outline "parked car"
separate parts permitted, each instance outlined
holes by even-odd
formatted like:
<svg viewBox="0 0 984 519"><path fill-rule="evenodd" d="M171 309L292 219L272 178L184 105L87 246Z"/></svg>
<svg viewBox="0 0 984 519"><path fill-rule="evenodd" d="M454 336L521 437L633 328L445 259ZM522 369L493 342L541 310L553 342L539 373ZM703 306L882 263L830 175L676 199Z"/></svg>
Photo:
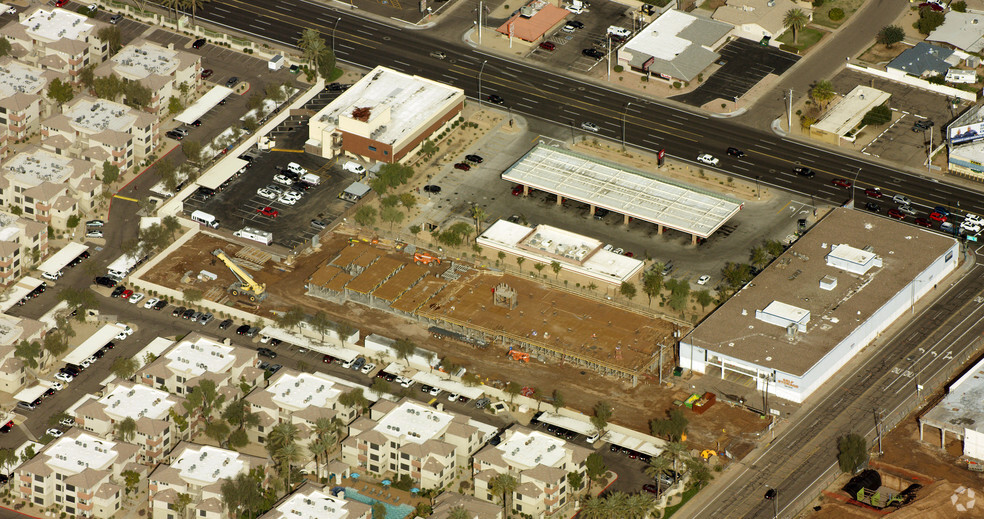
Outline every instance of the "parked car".
<svg viewBox="0 0 984 519"><path fill-rule="evenodd" d="M203 38L195 40L192 46L195 49L199 49L203 47L207 42L206 39Z"/></svg>
<svg viewBox="0 0 984 519"><path fill-rule="evenodd" d="M465 171L469 171L472 167L468 164L463 162L460 162L453 165L454 169Z"/></svg>
<svg viewBox="0 0 984 519"><path fill-rule="evenodd" d="M279 211L269 206L265 206L256 210L256 212L268 217L276 218L279 214Z"/></svg>
<svg viewBox="0 0 984 519"><path fill-rule="evenodd" d="M927 120L919 120L915 122L911 129L914 132L919 132L923 131L928 130L934 126L934 122L930 120L926 119Z"/></svg>
<svg viewBox="0 0 984 519"><path fill-rule="evenodd" d="M597 60L601 60L605 57L604 53L596 49L592 48L587 48L582 50L582 55L593 58Z"/></svg>
<svg viewBox="0 0 984 519"><path fill-rule="evenodd" d="M91 230L87 232L86 232L85 236L88 238L103 238L104 236L103 231L101 230Z"/></svg>
<svg viewBox="0 0 984 519"><path fill-rule="evenodd" d="M128 299L128 301L132 304L136 304L140 301L145 297L145 294L141 293L133 293Z"/></svg>
<svg viewBox="0 0 984 519"><path fill-rule="evenodd" d="M122 14L116 14L112 15L109 20L110 23L115 25L116 24L120 21L122 20L123 16Z"/></svg>
<svg viewBox="0 0 984 519"><path fill-rule="evenodd" d="M477 164L481 164L484 160L481 156L473 154L468 154L470 155L466 155L465 159L470 162Z"/></svg>
<svg viewBox="0 0 984 519"><path fill-rule="evenodd" d="M426 192L430 193L437 194L441 192L441 187L437 185L425 185L423 189Z"/></svg>
<svg viewBox="0 0 984 519"><path fill-rule="evenodd" d="M204 69L201 74L202 79L206 79L212 76L214 72L212 69Z"/></svg>
<svg viewBox="0 0 984 519"><path fill-rule="evenodd" d="M368 363L361 367L361 373L368 375L369 374L375 369L376 365L372 363Z"/></svg>
<svg viewBox="0 0 984 519"><path fill-rule="evenodd" d="M182 306L179 306L172 311L172 317L179 317L183 315L186 310L186 308Z"/></svg>
<svg viewBox="0 0 984 519"><path fill-rule="evenodd" d="M277 353L268 348L262 347L257 349L258 354L261 356L267 357L272 359L277 357Z"/></svg>
<svg viewBox="0 0 984 519"><path fill-rule="evenodd" d="M317 219L312 219L310 223L311 227L317 230L322 230L326 228L327 226L327 222L323 220Z"/></svg>
<svg viewBox="0 0 984 519"><path fill-rule="evenodd" d="M250 325L246 324L240 326L236 329L236 333L239 335L246 335L250 329Z"/></svg>
<svg viewBox="0 0 984 519"><path fill-rule="evenodd" d="M150 298L143 305L144 309L150 309L154 307L159 301L159 299L155 298Z"/></svg>
<svg viewBox="0 0 984 519"><path fill-rule="evenodd" d="M111 294L112 299L113 298L117 298L121 297L123 293L127 291L126 287L122 285L120 285L115 288Z"/></svg>
<svg viewBox="0 0 984 519"><path fill-rule="evenodd" d="M229 328L230 328L233 323L234 322L230 319L226 319L221 322L220 323L218 327L221 330L225 330Z"/></svg>
<svg viewBox="0 0 984 519"><path fill-rule="evenodd" d="M539 48L543 49L544 50L551 51L555 50L556 46L553 42L548 41L544 41L539 44Z"/></svg>
<svg viewBox="0 0 984 519"><path fill-rule="evenodd" d="M232 76L224 85L228 88L232 88L239 82L239 78L235 76Z"/></svg>
<svg viewBox="0 0 984 519"><path fill-rule="evenodd" d="M199 318L199 323L204 326L208 324L213 320L214 320L214 315L211 313L206 313Z"/></svg>

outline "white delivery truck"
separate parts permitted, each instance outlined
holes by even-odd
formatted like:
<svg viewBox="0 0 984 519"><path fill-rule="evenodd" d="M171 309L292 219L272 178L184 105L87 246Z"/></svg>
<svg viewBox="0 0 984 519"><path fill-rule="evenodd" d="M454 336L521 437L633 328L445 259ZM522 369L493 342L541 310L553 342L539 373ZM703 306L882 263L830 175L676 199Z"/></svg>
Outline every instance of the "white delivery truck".
<svg viewBox="0 0 984 519"><path fill-rule="evenodd" d="M307 173L300 176L300 180L307 183L315 186L321 184L321 178L317 175L311 173Z"/></svg>
<svg viewBox="0 0 984 519"><path fill-rule="evenodd" d="M107 268L108 276L120 281L127 276L131 271L143 261L143 258L128 255L124 254L119 257L110 264Z"/></svg>
<svg viewBox="0 0 984 519"><path fill-rule="evenodd" d="M233 233L234 236L259 242L269 246L273 242L273 233L249 227L245 227Z"/></svg>
<svg viewBox="0 0 984 519"><path fill-rule="evenodd" d="M218 219L214 215L198 210L192 212L191 216L191 220L209 227L215 229L219 228L220 224Z"/></svg>

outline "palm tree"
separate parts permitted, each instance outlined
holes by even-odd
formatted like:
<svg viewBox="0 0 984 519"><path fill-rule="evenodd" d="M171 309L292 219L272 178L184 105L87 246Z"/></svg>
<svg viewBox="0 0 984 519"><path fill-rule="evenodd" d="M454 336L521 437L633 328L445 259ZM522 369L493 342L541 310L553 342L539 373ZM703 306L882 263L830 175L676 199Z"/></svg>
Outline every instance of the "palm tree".
<svg viewBox="0 0 984 519"><path fill-rule="evenodd" d="M266 446L269 453L273 456L282 446L295 443L298 433L298 428L295 424L288 422L284 422L278 424L273 427L267 437Z"/></svg>
<svg viewBox="0 0 984 519"><path fill-rule="evenodd" d="M790 8L785 14L783 21L784 26L792 28L794 37L794 44L798 44L798 40L799 32L809 23L810 19L808 15L801 9L797 8Z"/></svg>
<svg viewBox="0 0 984 519"><path fill-rule="evenodd" d="M656 456L650 459L649 464L645 467L644 472L647 476L658 479L660 475L665 473L672 466L672 462L664 456Z"/></svg>
<svg viewBox="0 0 984 519"><path fill-rule="evenodd" d="M508 502L508 497L514 492L518 485L518 482L515 477L507 473L503 473L495 476L490 480L490 490L492 494L499 496L502 501L503 511L503 516L508 516L507 508Z"/></svg>
<svg viewBox="0 0 984 519"><path fill-rule="evenodd" d="M319 482L321 481L321 464L319 461L322 456L326 456L327 446L318 438L313 438L310 442L307 448L309 452L315 460L316 477Z"/></svg>
<svg viewBox="0 0 984 519"><path fill-rule="evenodd" d="M588 497L583 501L582 506L578 515L578 519L609 519L610 515L606 505L605 499L597 497Z"/></svg>
<svg viewBox="0 0 984 519"><path fill-rule="evenodd" d="M633 518L642 519L647 518L657 505L656 499L651 495L642 493L638 493L629 496L627 500L627 516Z"/></svg>
<svg viewBox="0 0 984 519"><path fill-rule="evenodd" d="M825 109L828 103L836 97L836 93L831 82L827 80L822 80L818 82L811 88L810 93L811 98L821 106L821 109Z"/></svg>
<svg viewBox="0 0 984 519"><path fill-rule="evenodd" d="M479 235L481 232L480 226L481 222L488 216L484 209L476 205L471 207L471 217L475 220L476 224L476 235Z"/></svg>
<svg viewBox="0 0 984 519"><path fill-rule="evenodd" d="M291 484L291 471L293 463L302 459L302 453L297 444L292 441L281 446L274 455L274 459L280 461L282 474L285 477L286 487L289 492L292 489Z"/></svg>
<svg viewBox="0 0 984 519"><path fill-rule="evenodd" d="M448 516L448 519L471 519L468 511L464 507L459 505L451 509Z"/></svg>
<svg viewBox="0 0 984 519"><path fill-rule="evenodd" d="M679 472L677 469L677 463L685 458L688 454L686 446L679 442L672 442L666 445L665 453L669 456L672 461L672 465L674 472L674 481L675 483Z"/></svg>
<svg viewBox="0 0 984 519"><path fill-rule="evenodd" d="M116 424L116 431L119 439L126 442L131 441L135 435L136 431L136 422L132 417L128 417Z"/></svg>
<svg viewBox="0 0 984 519"><path fill-rule="evenodd" d="M181 3L184 8L191 10L192 16L192 24L194 24L197 11L199 8L203 8L205 3L209 0L182 0Z"/></svg>
<svg viewBox="0 0 984 519"><path fill-rule="evenodd" d="M628 494L620 491L610 493L604 500L605 502L605 508L608 512L610 517L616 517L621 518L629 516L629 498Z"/></svg>
<svg viewBox="0 0 984 519"><path fill-rule="evenodd" d="M317 61L318 57L323 53L326 48L326 43L317 30L309 28L303 30L301 36L298 41L298 46L304 54L305 61L309 63L317 76L318 72Z"/></svg>
<svg viewBox="0 0 984 519"><path fill-rule="evenodd" d="M177 19L178 9L183 6L184 0L159 0L162 7L164 7L169 14L173 10L175 19Z"/></svg>
<svg viewBox="0 0 984 519"><path fill-rule="evenodd" d="M231 518L247 516L255 517L263 503L264 498L259 479L251 473L241 472L234 477L226 480L221 484L220 490L223 502L228 511Z"/></svg>

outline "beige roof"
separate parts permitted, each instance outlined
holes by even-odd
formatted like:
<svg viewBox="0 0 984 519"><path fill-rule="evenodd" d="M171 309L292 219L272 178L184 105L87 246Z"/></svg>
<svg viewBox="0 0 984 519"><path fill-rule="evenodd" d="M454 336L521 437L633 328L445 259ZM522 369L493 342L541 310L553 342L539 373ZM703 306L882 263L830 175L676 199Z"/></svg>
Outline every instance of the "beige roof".
<svg viewBox="0 0 984 519"><path fill-rule="evenodd" d="M67 63L60 55L56 54L49 54L39 60L39 65L43 67L50 68L56 68L60 69L66 67Z"/></svg>
<svg viewBox="0 0 984 519"><path fill-rule="evenodd" d="M566 477L567 473L564 469L556 468L541 464L522 472L524 477L528 477L547 483L554 483L559 481Z"/></svg>
<svg viewBox="0 0 984 519"><path fill-rule="evenodd" d="M66 38L61 39L47 44L47 49L68 54L74 56L84 53L88 47L88 44L82 41Z"/></svg>
<svg viewBox="0 0 984 519"><path fill-rule="evenodd" d="M28 94L20 92L6 98L0 98L0 107L6 108L8 111L19 112L28 109L35 103L39 103L41 96L34 94Z"/></svg>
<svg viewBox="0 0 984 519"><path fill-rule="evenodd" d="M66 191L67 191L67 185L63 183L54 183L45 181L40 184L24 190L24 195L31 197L37 200L46 202Z"/></svg>
<svg viewBox="0 0 984 519"><path fill-rule="evenodd" d="M757 25L776 36L786 30L783 21L786 13L791 9L800 9L807 15L812 17L812 9L808 3L799 3L789 0L728 0L726 4L716 9L712 15L713 19L738 26L752 24Z"/></svg>

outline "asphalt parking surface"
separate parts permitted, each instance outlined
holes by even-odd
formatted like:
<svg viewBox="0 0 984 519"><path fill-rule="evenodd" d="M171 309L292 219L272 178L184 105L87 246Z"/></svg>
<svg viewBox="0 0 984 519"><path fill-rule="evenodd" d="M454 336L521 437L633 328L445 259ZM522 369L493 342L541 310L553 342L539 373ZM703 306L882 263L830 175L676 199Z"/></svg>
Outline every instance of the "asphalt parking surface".
<svg viewBox="0 0 984 519"><path fill-rule="evenodd" d="M800 56L769 46L765 46L747 39L739 38L728 43L718 52L726 62L699 87L694 91L670 98L694 106L701 106L716 99L733 100L742 96L769 74L781 75L799 60Z"/></svg>
<svg viewBox="0 0 984 519"><path fill-rule="evenodd" d="M626 14L632 10L618 2L599 1L591 2L587 10L579 15L571 14L567 17L568 21L578 21L584 24L583 28L567 33L562 30L563 25L545 37L545 41L553 42L556 47L553 51L545 50L535 45L526 57L529 60L584 73L599 66L604 67L604 61L584 56L581 51L588 48L594 48L607 53L607 28L613 24L633 30L633 20ZM489 26L498 26L506 20L489 20Z"/></svg>

